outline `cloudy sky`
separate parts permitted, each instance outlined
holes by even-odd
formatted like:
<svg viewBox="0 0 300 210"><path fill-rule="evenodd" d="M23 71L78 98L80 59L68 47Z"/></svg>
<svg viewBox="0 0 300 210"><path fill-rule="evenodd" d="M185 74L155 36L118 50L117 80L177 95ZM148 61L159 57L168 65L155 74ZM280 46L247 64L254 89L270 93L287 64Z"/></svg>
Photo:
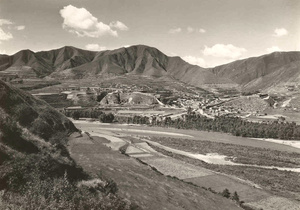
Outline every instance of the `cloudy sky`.
<svg viewBox="0 0 300 210"><path fill-rule="evenodd" d="M157 48L166 54L172 56L179 56L191 63L206 67L214 66L240 59L253 56L257 56L275 51L300 51L300 0L294 0L151 0L0 0L0 54L13 54L22 49L29 49L36 51L53 49L68 45L91 50L105 50L139 44L149 45Z"/></svg>

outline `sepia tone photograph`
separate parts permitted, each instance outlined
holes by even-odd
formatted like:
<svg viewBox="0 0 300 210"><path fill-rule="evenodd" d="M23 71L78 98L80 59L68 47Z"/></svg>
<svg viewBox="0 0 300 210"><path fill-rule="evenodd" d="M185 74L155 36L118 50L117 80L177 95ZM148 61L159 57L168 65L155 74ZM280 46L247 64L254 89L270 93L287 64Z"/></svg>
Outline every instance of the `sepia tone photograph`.
<svg viewBox="0 0 300 210"><path fill-rule="evenodd" d="M0 0L0 210L244 210L300 210L300 0L79 0Z"/></svg>

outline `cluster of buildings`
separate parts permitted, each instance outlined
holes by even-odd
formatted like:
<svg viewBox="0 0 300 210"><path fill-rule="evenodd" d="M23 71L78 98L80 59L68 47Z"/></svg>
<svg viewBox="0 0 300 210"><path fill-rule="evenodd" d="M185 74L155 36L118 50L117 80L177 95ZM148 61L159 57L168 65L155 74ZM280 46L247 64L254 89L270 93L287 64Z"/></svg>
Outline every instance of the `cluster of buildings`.
<svg viewBox="0 0 300 210"><path fill-rule="evenodd" d="M34 95L44 100L50 104L56 101L70 101L75 102L70 106L65 108L71 111L74 110L82 110L81 104L75 103L80 100L84 100L92 97L97 98L97 96L104 92L107 93L111 93L115 92L124 93L136 92L149 93L159 99L177 96L173 99L171 108L177 108L181 107L187 110L189 106L195 111L203 115L210 117L234 114L233 115L239 114L244 111L237 106L230 106L227 102L233 100L233 98L224 97L220 98L212 95L200 95L176 91L176 94L170 90L160 89L155 90L146 86L138 87L135 85L115 84L108 87L93 86L89 87L84 86L72 85L67 86L60 89L60 93L39 93ZM182 116L187 111L182 111L182 113L165 113L165 111L158 111L146 106L144 108L131 110L123 107L113 107L115 106L108 107L104 107L105 108L119 116L132 116L136 115L141 116L164 118L169 117L173 118ZM266 99L269 95L262 94L258 96L262 99Z"/></svg>

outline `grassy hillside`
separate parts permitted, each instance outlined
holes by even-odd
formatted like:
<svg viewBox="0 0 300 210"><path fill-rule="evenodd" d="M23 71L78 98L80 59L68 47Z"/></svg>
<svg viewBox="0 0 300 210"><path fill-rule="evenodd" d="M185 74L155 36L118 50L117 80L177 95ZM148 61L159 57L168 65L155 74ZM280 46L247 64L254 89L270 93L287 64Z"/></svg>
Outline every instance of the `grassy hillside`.
<svg viewBox="0 0 300 210"><path fill-rule="evenodd" d="M76 136L81 137L72 122L43 102L22 91L8 85L0 80L0 207L4 209L131 209L133 206L130 201L126 201L122 199L116 194L117 190L117 185L111 180L95 176L93 177L83 171L82 168L78 167L70 155L66 147L68 141L67 138L71 133Z"/></svg>
<svg viewBox="0 0 300 210"><path fill-rule="evenodd" d="M227 78L242 86L247 90L263 90L271 87L278 86L282 85L283 86L290 83L299 83L300 75L299 71L300 61L300 52L274 52L266 55L235 61L231 63L215 67L211 69L213 73L221 77Z"/></svg>
<svg viewBox="0 0 300 210"><path fill-rule="evenodd" d="M73 124L61 114L47 104L43 101L33 97L29 94L7 84L0 80L0 109L10 118L14 121L18 122L21 126L29 130L34 134L39 136L47 140L53 135L58 132L65 132L69 134L77 130ZM6 115L0 115L3 117Z"/></svg>

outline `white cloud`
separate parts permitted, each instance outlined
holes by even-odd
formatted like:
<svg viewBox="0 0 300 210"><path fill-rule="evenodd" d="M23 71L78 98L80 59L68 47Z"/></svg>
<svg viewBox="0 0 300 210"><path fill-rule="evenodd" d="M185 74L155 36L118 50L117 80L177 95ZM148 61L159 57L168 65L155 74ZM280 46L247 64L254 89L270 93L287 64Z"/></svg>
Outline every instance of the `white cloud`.
<svg viewBox="0 0 300 210"><path fill-rule="evenodd" d="M89 11L84 8L77 8L71 5L69 5L64 7L64 8L60 10L60 14L63 18L64 19L63 24L63 28L72 33L74 33L81 37L87 36L88 37L92 37L96 38L105 35L110 35L115 37L119 36L116 30L112 30L112 28L108 25L102 22L98 21L98 19L92 15Z"/></svg>
<svg viewBox="0 0 300 210"><path fill-rule="evenodd" d="M9 20L5 19L0 19L0 26L5 25L10 25L14 23Z"/></svg>
<svg viewBox="0 0 300 210"><path fill-rule="evenodd" d="M246 52L247 50L244 48L235 47L234 45L230 44L225 45L223 44L215 44L214 46L210 47L205 46L205 49L203 50L203 54L206 55L223 58L227 58L234 59L238 58L242 56L242 53Z"/></svg>
<svg viewBox="0 0 300 210"><path fill-rule="evenodd" d="M278 37L279 37L283 36L288 35L288 31L284 28L276 28L274 31L274 32L273 36Z"/></svg>
<svg viewBox="0 0 300 210"><path fill-rule="evenodd" d="M6 41L13 38L13 36L10 32L6 32L2 30L4 29L0 28L0 44L2 40L3 41Z"/></svg>
<svg viewBox="0 0 300 210"><path fill-rule="evenodd" d="M125 24L119 21L113 21L108 25L112 28L118 29L124 31L128 31L129 29Z"/></svg>
<svg viewBox="0 0 300 210"><path fill-rule="evenodd" d="M101 46L98 44L87 44L85 47L85 49L92 51L100 51L107 50L107 48L103 46Z"/></svg>
<svg viewBox="0 0 300 210"><path fill-rule="evenodd" d="M25 28L25 26L24 25L21 25L14 27L18 30L24 30Z"/></svg>
<svg viewBox="0 0 300 210"><path fill-rule="evenodd" d="M187 26L187 32L190 33L194 32L195 30L195 29L189 26L188 28Z"/></svg>
<svg viewBox="0 0 300 210"><path fill-rule="evenodd" d="M266 49L267 52L270 53L278 51L282 51L281 50L278 46L273 46L271 47Z"/></svg>
<svg viewBox="0 0 300 210"><path fill-rule="evenodd" d="M206 30L201 28L199 30L200 33L206 33Z"/></svg>
<svg viewBox="0 0 300 210"><path fill-rule="evenodd" d="M191 64L196 65L203 67L207 66L206 65L205 61L204 59L200 57L189 56L186 56L182 57L182 59Z"/></svg>
<svg viewBox="0 0 300 210"><path fill-rule="evenodd" d="M179 33L183 30L180 28L173 28L175 29L170 29L169 32L170 33L172 34Z"/></svg>
<svg viewBox="0 0 300 210"><path fill-rule="evenodd" d="M1 41L5 41L9 40L13 38L13 36L10 32L6 32L0 27L0 44L1 42ZM5 19L0 19L0 26L1 26L4 25L10 25L14 23L9 20Z"/></svg>

